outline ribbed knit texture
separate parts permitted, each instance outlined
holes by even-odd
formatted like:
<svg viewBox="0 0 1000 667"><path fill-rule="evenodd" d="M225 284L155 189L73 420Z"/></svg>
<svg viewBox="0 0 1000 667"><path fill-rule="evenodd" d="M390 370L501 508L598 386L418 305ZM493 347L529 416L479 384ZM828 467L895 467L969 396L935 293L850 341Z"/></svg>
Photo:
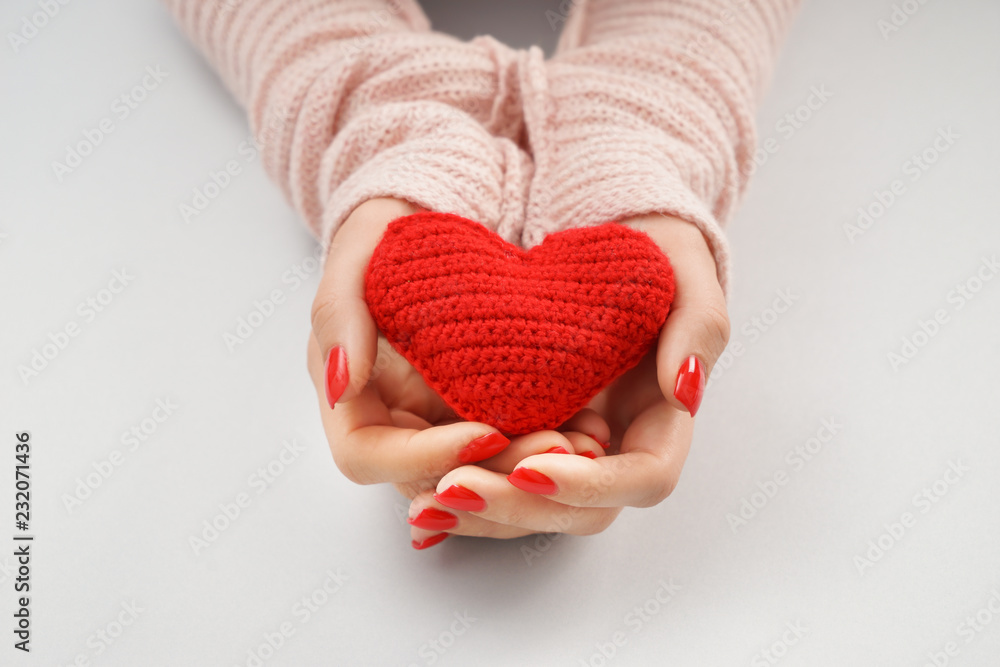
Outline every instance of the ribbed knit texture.
<svg viewBox="0 0 1000 667"><path fill-rule="evenodd" d="M486 36L466 42L434 32L414 0L166 0L184 30L206 55L238 100L247 107L267 170L325 245L352 210L367 199L384 196L408 200L429 210L454 213L482 223L509 241L529 248L557 229L600 224L650 212L675 215L697 224L711 243L724 287L730 260L720 225L728 220L743 189L754 144L753 111L798 0L576 0L567 20L557 54L547 63L538 49L516 51Z"/></svg>
<svg viewBox="0 0 1000 667"><path fill-rule="evenodd" d="M648 236L627 226L611 224L556 232L528 251L514 246L476 222L452 215L426 212L400 218L390 224L370 262L366 277L366 299L376 324L390 342L462 418L493 425L507 434L524 433L557 427L582 408L604 387L637 363L656 341L674 295L673 273L668 259Z"/></svg>

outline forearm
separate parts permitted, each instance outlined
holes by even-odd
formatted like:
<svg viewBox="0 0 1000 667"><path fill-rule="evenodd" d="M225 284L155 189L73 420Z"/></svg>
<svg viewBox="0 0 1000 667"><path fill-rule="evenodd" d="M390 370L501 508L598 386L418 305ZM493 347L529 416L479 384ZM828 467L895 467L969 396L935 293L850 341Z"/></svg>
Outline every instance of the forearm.
<svg viewBox="0 0 1000 667"><path fill-rule="evenodd" d="M481 125L490 120L498 87L497 63L487 42L469 44L431 31L417 3L408 0L166 0L184 30L201 49L238 100L247 107L253 132L261 146L263 165L316 234L327 243L346 216L361 202L382 196L403 199L434 210L449 211L481 220L496 230L510 215L504 204L503 190L526 169L521 157L496 141Z"/></svg>
<svg viewBox="0 0 1000 667"><path fill-rule="evenodd" d="M755 141L754 116L758 100L771 73L783 37L799 3L795 0L584 0L577 3L565 27L558 52L549 69L551 102L548 143L551 153L538 168L547 172L549 215L533 233L537 236L562 228L656 213L680 217L700 226L716 257L721 282L725 283L729 264L725 238L720 227L729 219L746 184Z"/></svg>

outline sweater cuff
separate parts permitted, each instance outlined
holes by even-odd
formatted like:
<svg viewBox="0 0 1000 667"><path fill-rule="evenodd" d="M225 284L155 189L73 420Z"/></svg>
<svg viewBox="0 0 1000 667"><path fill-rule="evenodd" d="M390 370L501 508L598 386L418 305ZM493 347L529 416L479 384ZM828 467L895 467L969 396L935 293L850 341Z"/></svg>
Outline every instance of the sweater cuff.
<svg viewBox="0 0 1000 667"><path fill-rule="evenodd" d="M533 145L545 147L536 153L536 183L532 187L525 239L536 244L544 235L567 227L596 224L659 212L686 220L700 228L715 258L719 281L725 291L729 284L730 258L722 227L732 215L746 184L756 139L754 120L756 103L770 75L782 39L799 3L793 0L578 0L572 8L557 53L547 67L547 106L540 121L529 123Z"/></svg>
<svg viewBox="0 0 1000 667"><path fill-rule="evenodd" d="M543 202L547 214L525 228L525 244L529 246L539 243L550 233L573 227L593 226L643 215L658 214L680 218L697 226L706 240L715 260L719 282L724 292L728 293L731 268L729 245L723 229L702 198L691 189L688 180L691 176L684 165L671 161L669 148L658 148L646 131L630 137L618 136L612 145L599 136L577 142L572 153L552 165L542 186L532 191L531 200Z"/></svg>
<svg viewBox="0 0 1000 667"><path fill-rule="evenodd" d="M657 213L686 220L699 227L715 259L719 282L724 291L728 289L731 266L729 248L721 225L730 217L746 180L737 167L754 142L753 124L745 111L738 120L730 116L719 117L719 97L707 93L691 94L683 75L649 76L629 61L611 57L617 66L613 68L557 61L548 65L547 106L543 121L534 125L533 143L545 147L535 155L537 171L530 196L524 239L526 245L538 244L545 235L571 227L594 225ZM610 54L643 58L622 45L615 45Z"/></svg>
<svg viewBox="0 0 1000 667"><path fill-rule="evenodd" d="M432 211L451 213L480 222L512 243L519 243L523 228L523 207L533 170L532 162L525 152L509 139L494 137L474 118L445 104L433 102L408 102L383 105L356 119L343 128L325 150L317 179L320 201L324 202L319 237L327 248L338 228L356 207L372 198L389 197L403 200Z"/></svg>

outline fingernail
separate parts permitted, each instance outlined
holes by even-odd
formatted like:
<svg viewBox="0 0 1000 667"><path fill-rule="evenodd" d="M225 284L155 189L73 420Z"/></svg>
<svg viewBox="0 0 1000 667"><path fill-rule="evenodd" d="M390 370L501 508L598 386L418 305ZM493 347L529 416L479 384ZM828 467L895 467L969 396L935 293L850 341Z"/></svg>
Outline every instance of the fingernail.
<svg viewBox="0 0 1000 667"><path fill-rule="evenodd" d="M703 364L696 356L691 355L682 365L678 373L674 393L675 398L685 405L692 417L696 414L703 396L705 384L705 373Z"/></svg>
<svg viewBox="0 0 1000 667"><path fill-rule="evenodd" d="M609 442L605 442L599 439L596 435L592 434L585 434L597 442L605 449L609 448L611 443Z"/></svg>
<svg viewBox="0 0 1000 667"><path fill-rule="evenodd" d="M326 397L331 408L334 408L336 403L342 395L347 386L349 381L348 363L345 350L340 345L331 349L327 357L325 369L325 383Z"/></svg>
<svg viewBox="0 0 1000 667"><path fill-rule="evenodd" d="M444 531L453 528L458 522L457 516L449 512L431 507L426 507L419 514L408 520L409 524L416 527L427 530Z"/></svg>
<svg viewBox="0 0 1000 667"><path fill-rule="evenodd" d="M543 453L569 454L568 450L561 446L556 446L547 450Z"/></svg>
<svg viewBox="0 0 1000 667"><path fill-rule="evenodd" d="M586 457L590 459L596 459L597 457L596 453L591 451L583 451L585 452L580 452L579 455L582 456Z"/></svg>
<svg viewBox="0 0 1000 667"><path fill-rule="evenodd" d="M481 461L491 457L502 451L511 441L498 432L491 432L472 441L459 452L459 461L463 464L468 464Z"/></svg>
<svg viewBox="0 0 1000 667"><path fill-rule="evenodd" d="M413 540L411 542L411 546L415 549L419 550L426 549L440 543L450 535L447 533L441 533L429 537L421 541Z"/></svg>
<svg viewBox="0 0 1000 667"><path fill-rule="evenodd" d="M459 485L453 485L439 493L434 495L435 500L441 504L451 508L463 511L474 512L482 511L486 507L486 503L484 499L476 493L466 488Z"/></svg>
<svg viewBox="0 0 1000 667"><path fill-rule="evenodd" d="M507 476L508 481L516 487L522 490L533 493L544 495L551 495L557 493L557 486L549 477L537 471L531 469L521 467L515 469L512 473Z"/></svg>

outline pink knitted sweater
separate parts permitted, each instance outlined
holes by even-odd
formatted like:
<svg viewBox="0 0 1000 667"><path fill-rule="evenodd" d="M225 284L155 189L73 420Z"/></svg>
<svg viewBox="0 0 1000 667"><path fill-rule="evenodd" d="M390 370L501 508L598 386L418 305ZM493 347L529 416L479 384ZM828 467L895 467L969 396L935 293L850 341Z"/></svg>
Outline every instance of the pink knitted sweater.
<svg viewBox="0 0 1000 667"><path fill-rule="evenodd" d="M266 169L324 244L357 205L374 197L392 197L480 221L510 241L530 248L550 232L660 211L696 223L711 244L724 288L730 266L722 229L743 190L755 141L753 113L798 0L564 0L567 17L556 54L546 62L540 49L514 50L485 35L466 42L433 31L415 0L166 0L183 28L205 54L249 114Z"/></svg>

